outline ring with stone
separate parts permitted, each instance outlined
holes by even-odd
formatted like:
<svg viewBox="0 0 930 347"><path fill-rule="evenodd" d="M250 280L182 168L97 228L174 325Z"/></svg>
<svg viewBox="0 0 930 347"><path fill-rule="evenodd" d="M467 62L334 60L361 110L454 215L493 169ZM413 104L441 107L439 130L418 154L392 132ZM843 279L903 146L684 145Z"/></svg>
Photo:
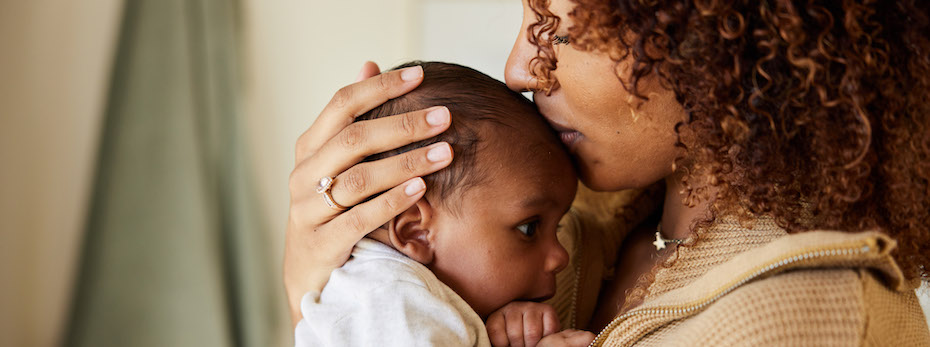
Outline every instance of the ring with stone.
<svg viewBox="0 0 930 347"><path fill-rule="evenodd" d="M320 179L318 186L316 191L322 195L325 202L329 207L335 210L339 211L343 211L348 209L348 208L337 203L334 199L331 193L331 189L333 184L334 184L335 178L334 176L327 176Z"/></svg>

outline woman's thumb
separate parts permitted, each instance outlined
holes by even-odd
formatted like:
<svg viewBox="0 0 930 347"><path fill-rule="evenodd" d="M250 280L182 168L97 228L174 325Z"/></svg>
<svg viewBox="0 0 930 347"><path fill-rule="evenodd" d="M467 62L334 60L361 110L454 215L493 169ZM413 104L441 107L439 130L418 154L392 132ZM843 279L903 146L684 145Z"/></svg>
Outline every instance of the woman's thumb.
<svg viewBox="0 0 930 347"><path fill-rule="evenodd" d="M371 61L366 61L363 65L358 75L357 74L356 82L362 81L366 79L380 74L380 70L377 64Z"/></svg>

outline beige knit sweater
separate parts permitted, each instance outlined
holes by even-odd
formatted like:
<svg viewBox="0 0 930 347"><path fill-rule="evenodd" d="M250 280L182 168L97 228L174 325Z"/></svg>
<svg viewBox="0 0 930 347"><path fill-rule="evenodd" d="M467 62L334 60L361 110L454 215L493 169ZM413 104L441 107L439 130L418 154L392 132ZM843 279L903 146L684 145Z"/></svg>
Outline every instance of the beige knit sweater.
<svg viewBox="0 0 930 347"><path fill-rule="evenodd" d="M599 334L593 345L618 346L755 346L763 345L896 346L930 346L930 334L913 290L918 282L907 281L889 254L895 247L895 241L878 232L854 233L830 231L815 231L789 235L771 221L758 219L750 230L733 220L723 218L708 231L706 239L692 247L681 247L672 266L658 270L641 305L619 315ZM594 311L602 279L612 273L617 250L625 235L658 206L658 194L651 190L603 194L582 189L571 212L564 218L560 238L572 255L571 265L558 277L559 295L549 302L557 308L564 327L585 327Z"/></svg>

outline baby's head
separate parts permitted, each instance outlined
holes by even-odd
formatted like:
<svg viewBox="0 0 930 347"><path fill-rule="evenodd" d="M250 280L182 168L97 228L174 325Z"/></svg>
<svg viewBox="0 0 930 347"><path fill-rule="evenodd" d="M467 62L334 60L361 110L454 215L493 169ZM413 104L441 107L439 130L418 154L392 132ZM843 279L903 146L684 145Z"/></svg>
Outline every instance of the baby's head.
<svg viewBox="0 0 930 347"><path fill-rule="evenodd" d="M568 254L557 240L556 229L561 217L568 210L574 197L577 181L570 159L553 131L549 128L532 103L497 80L467 67L438 62L412 62L395 68L421 65L424 71L424 81L414 91L392 100L360 117L365 120L403 113L440 105L448 107L452 120L451 128L436 137L368 158L372 160L387 157L442 141L448 142L453 148L454 158L449 167L424 177L428 192L417 204L389 222L386 229L393 247L431 269L439 279L456 291L483 318L512 300L542 300L554 294L556 273L567 264Z"/></svg>

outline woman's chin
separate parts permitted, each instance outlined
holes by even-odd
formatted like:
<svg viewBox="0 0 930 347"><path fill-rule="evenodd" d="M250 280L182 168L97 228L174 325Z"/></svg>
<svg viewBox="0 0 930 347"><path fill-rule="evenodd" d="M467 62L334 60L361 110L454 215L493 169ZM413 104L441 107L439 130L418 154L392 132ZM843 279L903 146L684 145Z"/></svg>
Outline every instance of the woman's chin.
<svg viewBox="0 0 930 347"><path fill-rule="evenodd" d="M595 191L611 191L620 190L616 188L616 177L612 177L606 172L600 172L603 171L607 171L603 166L598 165L598 161L595 160L593 164L582 158L576 158L576 166L578 170L578 176L582 183L587 187Z"/></svg>
<svg viewBox="0 0 930 347"><path fill-rule="evenodd" d="M603 192L610 192L628 189L643 188L647 187L652 183L645 177L634 177L642 171L635 170L631 172L616 168L611 167L602 161L598 160L593 160L589 161L582 158L576 158L579 178L586 187L594 191Z"/></svg>
<svg viewBox="0 0 930 347"><path fill-rule="evenodd" d="M607 192L623 190L622 186L598 176L586 173L582 169L579 178L584 185L588 188L594 191L603 192Z"/></svg>

